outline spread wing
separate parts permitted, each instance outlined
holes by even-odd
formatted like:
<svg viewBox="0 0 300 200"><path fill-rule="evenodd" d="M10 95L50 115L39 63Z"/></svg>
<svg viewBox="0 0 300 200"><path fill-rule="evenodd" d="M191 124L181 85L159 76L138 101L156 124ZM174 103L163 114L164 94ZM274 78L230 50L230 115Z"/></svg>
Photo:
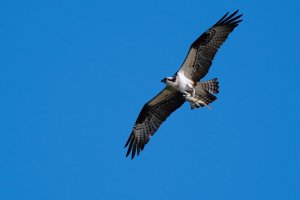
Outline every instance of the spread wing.
<svg viewBox="0 0 300 200"><path fill-rule="evenodd" d="M227 13L214 25L193 42L191 46L187 56L183 64L178 72L183 72L187 78L189 78L197 82L205 76L208 72L214 58L220 46L224 43L228 36L238 25L242 20L239 18L243 15L241 14L237 16L238 10L232 14L228 16L229 13Z"/></svg>
<svg viewBox="0 0 300 200"><path fill-rule="evenodd" d="M162 123L166 120L168 116L182 105L185 101L183 95L180 93L165 87L157 96L144 105L134 125L132 132L129 137L125 145L125 149L128 146L126 157L131 153L132 160L137 152L138 156L144 148L145 144L147 144L151 136L155 133Z"/></svg>

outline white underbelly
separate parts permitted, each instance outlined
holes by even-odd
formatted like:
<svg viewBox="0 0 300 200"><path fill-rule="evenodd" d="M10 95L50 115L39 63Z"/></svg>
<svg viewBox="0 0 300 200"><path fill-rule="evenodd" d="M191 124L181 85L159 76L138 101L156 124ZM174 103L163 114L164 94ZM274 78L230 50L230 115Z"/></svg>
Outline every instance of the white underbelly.
<svg viewBox="0 0 300 200"><path fill-rule="evenodd" d="M185 75L180 73L177 75L178 79L178 91L182 92L183 94L186 91L192 91L193 89L193 81L192 81L184 76Z"/></svg>

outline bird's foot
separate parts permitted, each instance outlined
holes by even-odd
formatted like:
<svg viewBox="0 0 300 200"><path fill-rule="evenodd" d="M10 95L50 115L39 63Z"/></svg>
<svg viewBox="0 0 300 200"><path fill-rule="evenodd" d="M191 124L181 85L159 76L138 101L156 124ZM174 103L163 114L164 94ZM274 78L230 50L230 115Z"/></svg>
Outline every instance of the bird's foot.
<svg viewBox="0 0 300 200"><path fill-rule="evenodd" d="M197 96L194 97L189 94L188 95L184 95L186 101L190 102L191 108L192 109L202 107L200 106L205 106L209 108L210 110L211 108L211 107L203 101L197 98L195 97Z"/></svg>

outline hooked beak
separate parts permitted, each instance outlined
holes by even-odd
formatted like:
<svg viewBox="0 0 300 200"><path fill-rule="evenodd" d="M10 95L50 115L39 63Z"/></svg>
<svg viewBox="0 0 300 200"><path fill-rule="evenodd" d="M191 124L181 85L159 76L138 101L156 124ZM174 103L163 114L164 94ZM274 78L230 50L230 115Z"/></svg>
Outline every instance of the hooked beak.
<svg viewBox="0 0 300 200"><path fill-rule="evenodd" d="M160 81L164 83L166 82L166 78L165 78Z"/></svg>

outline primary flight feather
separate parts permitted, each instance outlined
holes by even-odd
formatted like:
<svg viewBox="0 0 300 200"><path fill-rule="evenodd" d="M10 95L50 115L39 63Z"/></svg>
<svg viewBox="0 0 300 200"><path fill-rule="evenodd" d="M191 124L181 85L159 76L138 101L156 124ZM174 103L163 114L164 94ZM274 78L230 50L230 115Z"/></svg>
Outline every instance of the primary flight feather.
<svg viewBox="0 0 300 200"><path fill-rule="evenodd" d="M230 15L227 13L216 23L193 42L185 59L180 69L176 72L174 76L165 78L161 81L167 85L160 93L144 105L133 127L133 129L124 147L128 147L126 157L131 154L132 159L142 151L152 135L156 132L159 127L167 118L167 117L187 101L190 103L192 109L207 106L216 99L216 95L219 91L219 84L216 78L204 82L200 81L208 72L214 58L219 48L225 41L229 35L238 25L242 21L241 18L242 14L238 15L237 16L238 10Z"/></svg>

